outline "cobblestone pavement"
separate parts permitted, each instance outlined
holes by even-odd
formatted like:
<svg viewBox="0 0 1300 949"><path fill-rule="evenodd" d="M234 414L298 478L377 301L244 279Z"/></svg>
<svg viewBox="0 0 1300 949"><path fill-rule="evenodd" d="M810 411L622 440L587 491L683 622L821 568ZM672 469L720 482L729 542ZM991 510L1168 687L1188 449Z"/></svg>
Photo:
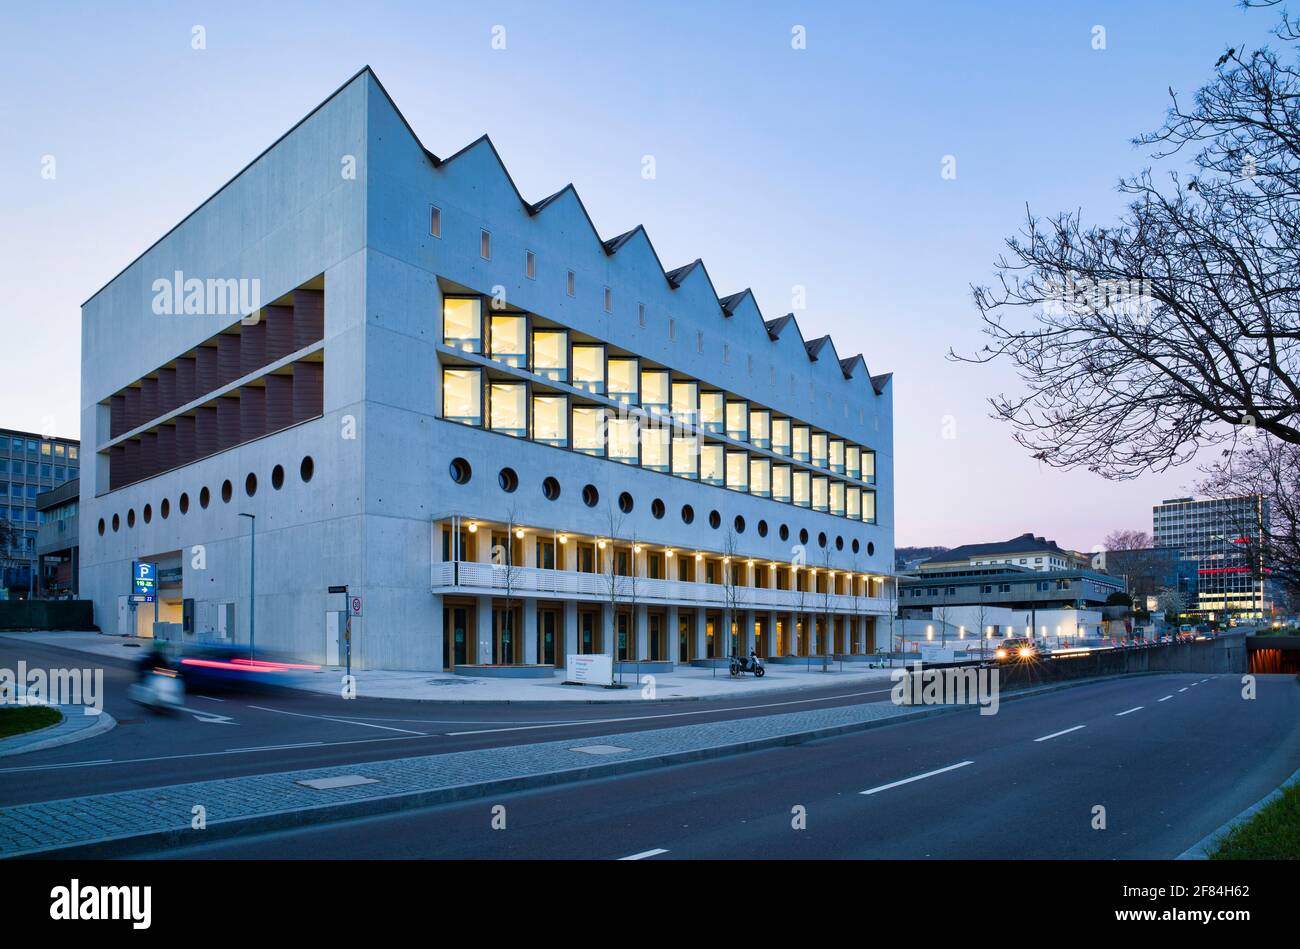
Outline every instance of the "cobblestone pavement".
<svg viewBox="0 0 1300 949"><path fill-rule="evenodd" d="M818 737L856 728L916 711L886 702L821 709L612 735L239 777L39 802L0 809L0 858L114 841L120 844L143 835L157 844L193 843L219 828L224 837L242 823L255 821L259 830L323 819L340 804L360 814L369 801L377 812L471 797L489 791L507 791L643 767L718 753L717 749L741 750L798 739L787 736ZM374 782L318 790L296 782L357 774ZM191 829L201 807L208 831Z"/></svg>

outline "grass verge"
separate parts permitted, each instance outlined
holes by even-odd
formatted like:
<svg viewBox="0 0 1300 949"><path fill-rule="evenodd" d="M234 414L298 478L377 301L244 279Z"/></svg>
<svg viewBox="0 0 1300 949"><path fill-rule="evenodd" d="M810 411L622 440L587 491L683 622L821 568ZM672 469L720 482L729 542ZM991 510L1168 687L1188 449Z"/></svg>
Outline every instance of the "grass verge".
<svg viewBox="0 0 1300 949"><path fill-rule="evenodd" d="M56 709L44 706L0 707L0 739L10 737L56 724L61 720L62 716Z"/></svg>
<svg viewBox="0 0 1300 949"><path fill-rule="evenodd" d="M1300 782L1286 789L1281 796L1263 808L1249 820L1224 836L1210 855L1211 860L1243 860L1300 859Z"/></svg>

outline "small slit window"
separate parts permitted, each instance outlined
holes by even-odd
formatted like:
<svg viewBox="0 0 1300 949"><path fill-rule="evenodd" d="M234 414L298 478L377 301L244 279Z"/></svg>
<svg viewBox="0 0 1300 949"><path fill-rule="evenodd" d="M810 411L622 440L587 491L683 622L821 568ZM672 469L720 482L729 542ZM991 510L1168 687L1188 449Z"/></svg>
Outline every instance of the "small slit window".
<svg viewBox="0 0 1300 949"><path fill-rule="evenodd" d="M526 251L525 268L525 274L527 279L535 279L535 268L536 258L534 252L530 251Z"/></svg>
<svg viewBox="0 0 1300 949"><path fill-rule="evenodd" d="M486 260L491 260L491 237L490 232L485 229L481 231L480 248L480 256Z"/></svg>
<svg viewBox="0 0 1300 949"><path fill-rule="evenodd" d="M430 235L437 238L441 238L441 209L435 206L431 206L430 211Z"/></svg>

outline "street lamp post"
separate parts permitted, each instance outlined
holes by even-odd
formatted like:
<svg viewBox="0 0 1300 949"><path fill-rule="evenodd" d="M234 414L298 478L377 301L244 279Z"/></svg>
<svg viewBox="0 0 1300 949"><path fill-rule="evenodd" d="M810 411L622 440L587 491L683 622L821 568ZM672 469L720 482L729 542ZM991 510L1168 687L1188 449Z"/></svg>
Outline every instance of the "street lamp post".
<svg viewBox="0 0 1300 949"><path fill-rule="evenodd" d="M241 512L238 516L250 519L250 620L249 624L250 644L250 658L253 657L255 645L255 527L256 515Z"/></svg>

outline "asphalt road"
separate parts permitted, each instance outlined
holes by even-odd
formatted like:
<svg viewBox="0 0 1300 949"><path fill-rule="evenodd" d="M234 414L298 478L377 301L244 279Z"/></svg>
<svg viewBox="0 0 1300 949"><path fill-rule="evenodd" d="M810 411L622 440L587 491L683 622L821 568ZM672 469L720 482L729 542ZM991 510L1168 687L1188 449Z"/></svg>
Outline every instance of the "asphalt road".
<svg viewBox="0 0 1300 949"><path fill-rule="evenodd" d="M1292 676L1259 677L1258 699L1242 699L1240 677L1166 674L1096 683L1004 704L995 716L962 713L906 722L848 736L619 777L165 852L159 856L210 859L237 858L740 858L1172 858L1271 791L1300 766L1300 687ZM1028 882L1043 897L1061 896L1048 878ZM506 829L492 829L493 805L505 805ZM792 807L806 810L806 830L792 829ZM1094 828L1098 806L1105 808L1105 829Z"/></svg>
<svg viewBox="0 0 1300 949"><path fill-rule="evenodd" d="M753 693L722 700L652 703L555 702L543 706L476 703L440 703L361 698L346 700L330 695L292 691L269 694L187 695L187 712L159 716L128 700L126 687L134 681L137 650L122 649L130 657L118 660L10 637L0 637L0 668L16 669L19 659L33 668L104 668L104 709L118 720L118 726L103 735L45 751L0 758L0 806L200 780L631 731L779 713L837 705L889 700L889 685L837 684L796 692L785 690L768 697Z"/></svg>

